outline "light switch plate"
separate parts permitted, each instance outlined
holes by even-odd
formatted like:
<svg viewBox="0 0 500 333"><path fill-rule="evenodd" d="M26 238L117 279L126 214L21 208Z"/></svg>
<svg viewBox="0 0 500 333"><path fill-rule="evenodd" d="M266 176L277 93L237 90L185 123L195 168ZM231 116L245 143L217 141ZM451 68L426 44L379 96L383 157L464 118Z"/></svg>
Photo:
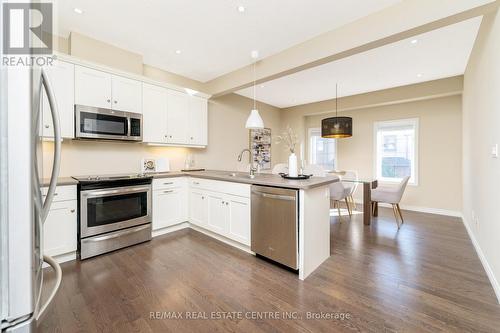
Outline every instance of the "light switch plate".
<svg viewBox="0 0 500 333"><path fill-rule="evenodd" d="M498 158L498 144L496 144L492 146L491 152L492 158Z"/></svg>

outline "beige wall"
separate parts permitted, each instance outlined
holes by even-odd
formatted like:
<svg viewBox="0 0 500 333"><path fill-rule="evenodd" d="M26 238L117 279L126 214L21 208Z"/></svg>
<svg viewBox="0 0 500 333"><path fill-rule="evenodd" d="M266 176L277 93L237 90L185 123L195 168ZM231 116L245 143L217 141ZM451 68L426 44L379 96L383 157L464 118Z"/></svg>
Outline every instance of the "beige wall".
<svg viewBox="0 0 500 333"><path fill-rule="evenodd" d="M190 153L194 155L196 166L210 169L235 170L243 165L237 162L237 156L241 150L249 147L249 132L245 128L245 123L252 106L252 100L235 94L228 95L209 101L208 112L208 147L204 149L149 146L145 144L132 143L67 140L63 142L62 162L60 172L61 176L72 176L92 174L132 173L140 171L140 162L142 158L152 158L165 157L170 160L172 170L179 170L183 168L186 155ZM280 127L279 116L279 109L259 102L258 107L264 120L265 126L271 128L273 133ZM48 178L51 168L51 162L53 146L53 142L44 142L44 176ZM276 153L277 147L273 145L272 156ZM244 161L248 161L246 154Z"/></svg>
<svg viewBox="0 0 500 333"><path fill-rule="evenodd" d="M61 177L101 174L136 173L140 171L140 163L142 158L155 158L164 157L169 158L172 170L180 170L184 165L186 155L190 150L186 148L162 147L149 146L144 144L133 143L84 141L72 140L65 140L62 145L62 156L60 174ZM44 173L44 177L49 177L52 163L53 142L44 142L43 147Z"/></svg>
<svg viewBox="0 0 500 333"><path fill-rule="evenodd" d="M500 12L483 17L482 24L465 73L463 100L463 148L464 182L463 213L464 219L476 244L479 248L478 252L495 289L497 296L500 302L500 212L499 208L500 174L500 159L492 157L490 153L493 144L500 144ZM473 219L473 212L477 219Z"/></svg>
<svg viewBox="0 0 500 333"><path fill-rule="evenodd" d="M237 156L242 149L249 148L249 132L245 127L245 123L250 111L253 107L253 100L234 94L229 94L209 101L209 115L208 119L209 127L208 146L206 150L195 151L196 163L201 166L213 169L234 170L238 167ZM265 127L271 128L274 137L280 129L280 114L279 109L259 102L257 106L264 121ZM272 164L274 164L280 148L273 142L271 155ZM246 161L248 155L244 155Z"/></svg>
<svg viewBox="0 0 500 333"><path fill-rule="evenodd" d="M243 165L237 164L237 155L243 149L249 147L249 133L244 126L252 106L252 100L236 94L231 94L209 101L208 110L208 147L204 149L164 147L149 146L144 144L81 141L75 140L67 140L63 142L63 156L61 168L61 176L69 176L91 174L131 173L140 171L140 162L142 158L166 157L170 159L172 170L179 170L183 167L187 153L193 153L197 167L227 170L234 170ZM67 53L85 60L102 64L119 69L143 75L152 79L202 91L202 83L150 66L142 64L142 56L124 50L80 34L72 33L70 40L55 36L56 48L59 52ZM280 124L280 114L279 109L259 102L258 106L266 126L272 129L274 134L278 131ZM51 169L51 154L53 147L53 142L44 142L44 173L46 177ZM272 155L277 154L277 149L273 147Z"/></svg>
<svg viewBox="0 0 500 333"><path fill-rule="evenodd" d="M343 112L395 104L429 99L434 98L461 94L463 87L463 75L453 77L393 88L351 96L340 98L338 104L339 112ZM289 126L295 130L299 137L300 141L305 142L306 131L305 128L305 117L309 115L326 114L333 112L335 109L335 99L286 108L281 110L281 120L282 128ZM281 149L279 159L283 161L287 160L287 152Z"/></svg>
<svg viewBox="0 0 500 333"><path fill-rule="evenodd" d="M205 92L207 91L202 82L194 80L143 63L143 56L89 37L78 33L72 32L69 38L65 38L60 36L53 36L54 44L54 49L58 52L70 55L75 57L107 66L135 74L142 75L151 79L172 84L179 86Z"/></svg>
<svg viewBox="0 0 500 333"><path fill-rule="evenodd" d="M418 186L408 186L401 205L423 208L429 208L447 210L459 213L461 209L461 164L462 130L461 95L368 108L342 112L342 116L348 116L353 118L353 138L339 139L337 144L338 170L357 170L361 178L374 178L374 123L378 121L419 118ZM321 119L335 114L326 114L315 116L306 117L306 129L312 127L320 127ZM358 200L362 198L361 187L357 192Z"/></svg>
<svg viewBox="0 0 500 333"><path fill-rule="evenodd" d="M70 55L82 59L106 65L121 70L136 74L142 75L143 69L143 59L142 55L122 49L104 42L100 41L78 33L71 32L69 39L69 47Z"/></svg>

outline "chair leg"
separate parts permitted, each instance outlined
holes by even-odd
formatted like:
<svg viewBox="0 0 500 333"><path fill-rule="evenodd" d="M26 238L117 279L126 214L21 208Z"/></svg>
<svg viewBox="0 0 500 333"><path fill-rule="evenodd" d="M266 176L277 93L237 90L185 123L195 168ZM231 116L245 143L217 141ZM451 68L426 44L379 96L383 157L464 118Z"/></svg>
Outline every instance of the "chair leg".
<svg viewBox="0 0 500 333"><path fill-rule="evenodd" d="M397 208L395 204L392 204L393 211L396 221L398 228L399 231L400 226L398 213Z"/></svg>
<svg viewBox="0 0 500 333"><path fill-rule="evenodd" d="M340 201L336 201L337 209L339 218L339 222L342 222L340 207Z"/></svg>
<svg viewBox="0 0 500 333"><path fill-rule="evenodd" d="M351 210L350 203L347 197L346 196L345 201L347 208L350 218L352 218L352 214Z"/></svg>
<svg viewBox="0 0 500 333"><path fill-rule="evenodd" d="M351 196L349 196L349 198L351 205L351 211L354 210L356 210L357 209L356 204L353 197Z"/></svg>
<svg viewBox="0 0 500 333"><path fill-rule="evenodd" d="M401 219L401 224L405 223L404 222L404 221L401 210L399 204L396 204L397 209L400 217Z"/></svg>

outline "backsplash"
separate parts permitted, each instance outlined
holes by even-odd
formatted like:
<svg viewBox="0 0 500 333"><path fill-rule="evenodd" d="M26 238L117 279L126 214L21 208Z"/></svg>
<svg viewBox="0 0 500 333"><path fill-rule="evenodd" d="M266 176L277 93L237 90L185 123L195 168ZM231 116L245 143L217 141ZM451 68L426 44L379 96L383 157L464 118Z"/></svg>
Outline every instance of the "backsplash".
<svg viewBox="0 0 500 333"><path fill-rule="evenodd" d="M193 149L178 147L165 147L149 146L144 144L113 142L99 142L87 141L67 140L62 143L62 156L60 172L60 177L94 174L105 174L136 173L140 172L140 166L142 158L168 158L170 162L170 166L171 170L178 170L183 169L186 155ZM53 142L48 141L43 143L43 176L49 178L52 166Z"/></svg>

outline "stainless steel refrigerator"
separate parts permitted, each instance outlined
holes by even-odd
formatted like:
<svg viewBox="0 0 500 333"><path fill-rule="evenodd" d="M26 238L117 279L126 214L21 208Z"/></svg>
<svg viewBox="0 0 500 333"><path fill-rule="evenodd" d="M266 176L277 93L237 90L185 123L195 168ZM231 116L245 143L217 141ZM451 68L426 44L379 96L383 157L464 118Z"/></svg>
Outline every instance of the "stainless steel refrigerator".
<svg viewBox="0 0 500 333"><path fill-rule="evenodd" d="M52 258L42 255L43 251L41 247L43 227L43 223L48 213L54 194L60 161L61 145L58 116L54 95L43 69L25 66L0 67L0 296L1 332L33 332L58 289L61 281L61 268ZM41 122L40 101L41 88L48 96L54 127L54 136L53 169L49 172L51 179L48 194L43 202L40 188L40 178L43 174L41 166L42 157L41 140L39 128ZM41 298L43 283L42 265L45 260L56 272L56 281L54 289L45 293L48 297ZM0 5L0 18L3 17L2 9Z"/></svg>

